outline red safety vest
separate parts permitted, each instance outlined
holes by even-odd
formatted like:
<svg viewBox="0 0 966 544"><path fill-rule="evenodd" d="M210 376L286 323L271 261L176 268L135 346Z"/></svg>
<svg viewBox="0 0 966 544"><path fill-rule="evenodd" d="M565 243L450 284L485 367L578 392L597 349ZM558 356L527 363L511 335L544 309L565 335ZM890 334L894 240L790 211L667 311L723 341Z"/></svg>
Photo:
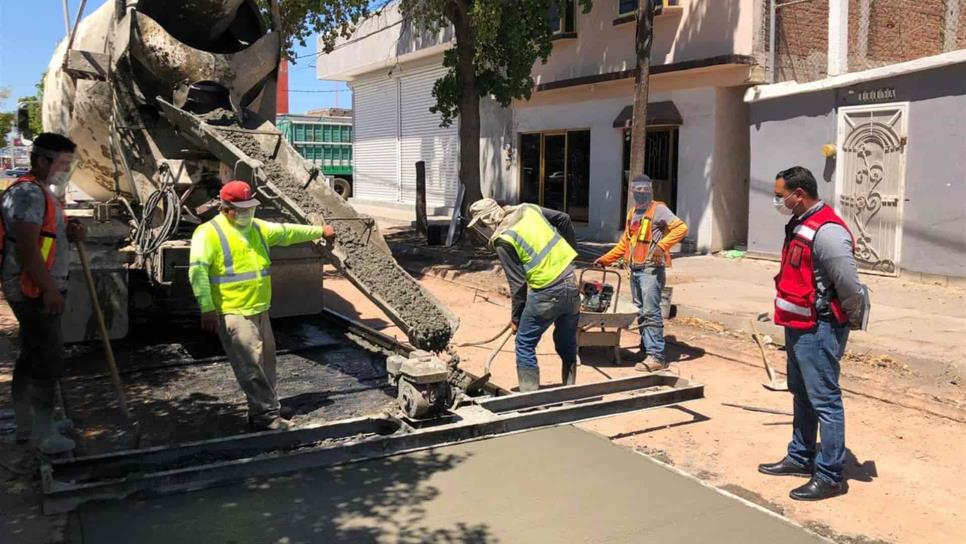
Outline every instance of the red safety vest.
<svg viewBox="0 0 966 544"><path fill-rule="evenodd" d="M774 322L779 325L799 330L810 330L816 326L818 317L815 305L817 294L813 264L813 243L815 235L822 226L832 223L842 226L851 236L851 232L845 223L830 206L825 205L794 228L790 238L786 238L782 253L781 268L775 279L777 293L774 305ZM830 309L834 318L841 324L847 323L848 319L837 297L830 300Z"/></svg>
<svg viewBox="0 0 966 544"><path fill-rule="evenodd" d="M54 198L31 173L19 178L12 184L8 188L1 198L5 198L11 189L22 183L32 183L42 190L45 197L45 209L38 242L40 253L48 271L52 269L56 256L56 244L57 214L59 209L63 217L63 210L58 207ZM26 298L39 298L42 294L41 288L26 273L21 272L21 290ZM0 219L0 261L5 254L5 246L7 241L15 242L12 232L8 233L4 222ZM63 220L66 226L66 216Z"/></svg>

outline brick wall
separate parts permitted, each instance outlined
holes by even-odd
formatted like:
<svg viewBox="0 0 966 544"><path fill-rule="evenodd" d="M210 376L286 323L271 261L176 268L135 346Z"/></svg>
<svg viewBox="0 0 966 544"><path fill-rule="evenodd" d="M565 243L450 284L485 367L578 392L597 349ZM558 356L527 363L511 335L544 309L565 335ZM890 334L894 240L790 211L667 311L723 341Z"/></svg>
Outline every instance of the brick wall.
<svg viewBox="0 0 966 544"><path fill-rule="evenodd" d="M957 28L957 48L962 49L966 49L966 2L961 1L959 22Z"/></svg>
<svg viewBox="0 0 966 544"><path fill-rule="evenodd" d="M945 27L946 2L964 2L960 0L849 0L849 71L856 71L943 53ZM802 82L823 78L827 73L828 0L813 0L779 8L777 19L777 81L795 80ZM956 27L958 48L966 48L966 5L962 5Z"/></svg>
<svg viewBox="0 0 966 544"><path fill-rule="evenodd" d="M813 0L787 6L778 10L776 18L776 81L784 81L795 80L801 82L811 81L825 77L827 70L828 0Z"/></svg>

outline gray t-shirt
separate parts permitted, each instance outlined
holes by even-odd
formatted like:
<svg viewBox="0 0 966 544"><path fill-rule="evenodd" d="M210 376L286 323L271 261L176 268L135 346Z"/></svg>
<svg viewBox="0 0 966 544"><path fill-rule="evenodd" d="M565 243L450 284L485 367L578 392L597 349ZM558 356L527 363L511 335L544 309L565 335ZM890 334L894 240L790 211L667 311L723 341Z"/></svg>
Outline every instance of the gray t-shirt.
<svg viewBox="0 0 966 544"><path fill-rule="evenodd" d="M18 301L24 299L20 284L21 266L17 259L15 248L15 237L14 225L18 222L25 222L42 225L45 209L45 199L44 190L32 183L21 183L8 190L0 196L2 203L0 210L7 234L7 239L4 245L3 266L0 270L0 279L3 285L3 292L7 300ZM60 202L54 198L57 209L56 244L54 265L50 272L57 288L63 291L67 290L70 255L65 223Z"/></svg>
<svg viewBox="0 0 966 544"><path fill-rule="evenodd" d="M651 224L651 248L661 241L667 232L668 226L677 221L678 217L664 204L658 203L655 209ZM646 208L635 208L634 212L631 217L631 231L636 236L641 222L647 210ZM646 265L631 265L631 269L636 269L648 267L663 267L666 265L662 262L660 263L649 263Z"/></svg>
<svg viewBox="0 0 966 544"><path fill-rule="evenodd" d="M816 232L813 241L813 266L817 294L815 306L820 314L828 312L829 301L834 295L839 299L845 312L854 327L861 323L865 302L865 293L858 275L857 266L854 258L852 237L845 228L837 224L827 223ZM800 221L819 210L825 203L819 202L804 214Z"/></svg>

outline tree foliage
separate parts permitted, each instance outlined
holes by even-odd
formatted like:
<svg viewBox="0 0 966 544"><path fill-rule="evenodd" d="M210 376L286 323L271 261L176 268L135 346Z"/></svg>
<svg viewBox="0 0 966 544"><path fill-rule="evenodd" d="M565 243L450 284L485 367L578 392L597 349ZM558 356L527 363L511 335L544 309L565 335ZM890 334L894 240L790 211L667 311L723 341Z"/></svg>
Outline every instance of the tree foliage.
<svg viewBox="0 0 966 544"><path fill-rule="evenodd" d="M449 71L435 83L433 93L437 102L433 110L441 115L444 125L450 124L459 114L460 98L464 92L472 92L481 97L492 95L504 108L514 99L529 99L534 85L530 72L537 61L546 62L552 50L552 33L548 17L552 7L557 7L557 13L564 13L563 0L400 0L400 10L416 29L435 33L464 17L468 23L470 43L461 43L458 35L456 47L445 52L443 64ZM457 68L460 48L471 47L476 89L468 88ZM585 14L592 7L592 0L578 0Z"/></svg>
<svg viewBox="0 0 966 544"><path fill-rule="evenodd" d="M306 47L306 40L318 35L321 39L322 52L331 52L338 38L349 38L354 30L356 23L373 13L372 3L366 0L280 0L278 4L279 28L274 30L281 32L283 47L283 55L294 62L298 59L294 53L295 43ZM269 0L258 0L263 16L268 23L272 25L272 7Z"/></svg>
<svg viewBox="0 0 966 544"><path fill-rule="evenodd" d="M10 144L7 139L7 135L11 130L16 118L15 112L0 111L0 148L6 147ZM11 93L10 88L0 88L0 107L5 107Z"/></svg>
<svg viewBox="0 0 966 544"><path fill-rule="evenodd" d="M41 76L39 81L35 85L36 92L34 96L20 99L26 105L29 118L29 126L32 134L36 135L43 132L42 113L42 105L44 93L44 83L47 72L45 71Z"/></svg>

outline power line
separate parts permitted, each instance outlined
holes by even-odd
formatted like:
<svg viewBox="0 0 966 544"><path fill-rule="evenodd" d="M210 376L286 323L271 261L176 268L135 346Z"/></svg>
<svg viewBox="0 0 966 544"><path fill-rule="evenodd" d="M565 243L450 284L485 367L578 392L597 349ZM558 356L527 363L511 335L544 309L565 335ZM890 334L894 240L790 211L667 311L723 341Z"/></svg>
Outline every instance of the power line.
<svg viewBox="0 0 966 544"><path fill-rule="evenodd" d="M389 25L377 29L365 35L353 38L338 44L333 49L333 51L365 39L372 36L388 30L403 23L403 19ZM382 11L394 0L385 0L378 8L368 15L369 16L361 22L382 15ZM326 51L317 51L314 53L310 53L302 55L296 56L295 59L311 57L319 57L326 54ZM359 26L353 22L353 31L359 30Z"/></svg>
<svg viewBox="0 0 966 544"><path fill-rule="evenodd" d="M349 92L349 89L327 90L303 90L289 89L288 92L303 93L336 93Z"/></svg>

